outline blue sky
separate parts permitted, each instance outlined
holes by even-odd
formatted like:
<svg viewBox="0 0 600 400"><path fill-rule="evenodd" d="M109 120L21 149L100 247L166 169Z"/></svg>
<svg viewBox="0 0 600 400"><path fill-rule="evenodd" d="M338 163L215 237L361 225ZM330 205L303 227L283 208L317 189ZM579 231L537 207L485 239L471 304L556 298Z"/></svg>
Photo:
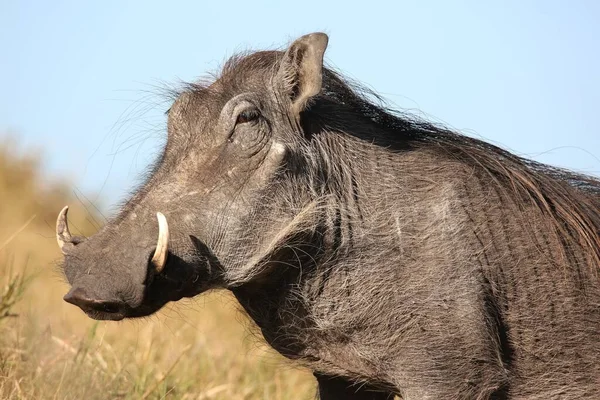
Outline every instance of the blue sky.
<svg viewBox="0 0 600 400"><path fill-rule="evenodd" d="M351 77L369 85L399 107L407 108L469 134L480 137L540 161L600 176L600 134L597 123L600 112L600 1L410 1L366 2L290 1L253 2L231 1L211 2L189 1L7 1L0 2L0 131L18 136L23 146L34 146L44 151L45 165L51 175L68 177L76 188L108 205L128 194L147 164L155 157L165 136L165 112L169 105L158 89L161 85L193 80L208 71L215 71L227 57L240 50L278 47L305 33L325 30L331 37L326 61Z"/></svg>

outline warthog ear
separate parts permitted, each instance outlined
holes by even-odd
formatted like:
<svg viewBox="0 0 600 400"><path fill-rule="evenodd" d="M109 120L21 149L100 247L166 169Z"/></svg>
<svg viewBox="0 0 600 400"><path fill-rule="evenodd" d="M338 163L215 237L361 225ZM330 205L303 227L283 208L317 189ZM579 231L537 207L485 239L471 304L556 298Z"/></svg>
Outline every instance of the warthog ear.
<svg viewBox="0 0 600 400"><path fill-rule="evenodd" d="M296 116L304 109L308 100L320 92L322 83L322 78L323 58L328 42L328 35L318 32L303 36L293 42L286 52L276 77L278 85L284 96L287 96L291 102L292 111Z"/></svg>

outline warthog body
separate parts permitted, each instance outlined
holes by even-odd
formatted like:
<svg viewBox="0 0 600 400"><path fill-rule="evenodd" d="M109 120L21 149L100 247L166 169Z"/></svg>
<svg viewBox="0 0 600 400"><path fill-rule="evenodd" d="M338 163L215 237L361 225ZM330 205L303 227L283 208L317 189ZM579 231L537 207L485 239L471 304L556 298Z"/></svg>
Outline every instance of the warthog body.
<svg viewBox="0 0 600 400"><path fill-rule="evenodd" d="M265 51L232 58L214 82L188 85L168 112L168 141L148 180L115 217L96 236L83 240L70 237L63 212L57 222L57 235L65 256L65 273L73 288L64 299L81 307L92 318L115 320L151 314L167 303L217 287L231 290L273 348L315 371L322 399L391 399L395 394L405 399L563 399L600 398L600 181L528 161L486 143L383 108L322 64L328 36L316 33L299 38L285 51Z"/></svg>

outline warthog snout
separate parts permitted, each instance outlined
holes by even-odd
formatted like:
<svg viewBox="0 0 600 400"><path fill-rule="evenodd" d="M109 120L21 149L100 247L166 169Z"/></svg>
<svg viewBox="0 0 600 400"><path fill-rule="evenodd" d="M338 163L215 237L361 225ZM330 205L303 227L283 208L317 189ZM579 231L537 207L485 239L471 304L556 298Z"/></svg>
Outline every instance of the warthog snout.
<svg viewBox="0 0 600 400"><path fill-rule="evenodd" d="M56 226L56 236L58 245L65 256L65 273L72 286L71 290L64 296L64 300L79 307L90 317L103 320L119 320L129 317L138 317L153 313L169 301L177 300L186 295L189 288L181 284L182 278L188 281L192 273L191 269L177 257L169 255L170 230L164 213L156 212L157 223L149 224L152 218L150 213L141 227L122 224L118 232L109 228L88 239L74 236L70 233L67 219L68 205L58 215Z"/></svg>

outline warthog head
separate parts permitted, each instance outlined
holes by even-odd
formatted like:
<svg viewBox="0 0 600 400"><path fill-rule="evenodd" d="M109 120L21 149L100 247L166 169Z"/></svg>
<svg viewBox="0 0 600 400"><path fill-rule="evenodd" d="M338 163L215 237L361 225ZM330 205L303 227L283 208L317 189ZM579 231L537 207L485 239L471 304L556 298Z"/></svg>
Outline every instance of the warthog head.
<svg viewBox="0 0 600 400"><path fill-rule="evenodd" d="M64 272L72 288L64 299L78 306L92 318L117 320L148 315L155 312L168 302L196 295L213 287L230 288L268 279L282 265L274 262L285 249L285 244L313 225L311 207L315 185L310 183L310 137L303 127L303 111L322 88L323 56L328 40L326 34L316 33L300 37L285 51L260 52L232 59L225 66L219 78L207 85L193 84L181 93L168 112L168 140L147 181L125 205L119 214L94 236L84 239L69 234L66 206L59 215L57 222L57 240L65 256Z"/></svg>

